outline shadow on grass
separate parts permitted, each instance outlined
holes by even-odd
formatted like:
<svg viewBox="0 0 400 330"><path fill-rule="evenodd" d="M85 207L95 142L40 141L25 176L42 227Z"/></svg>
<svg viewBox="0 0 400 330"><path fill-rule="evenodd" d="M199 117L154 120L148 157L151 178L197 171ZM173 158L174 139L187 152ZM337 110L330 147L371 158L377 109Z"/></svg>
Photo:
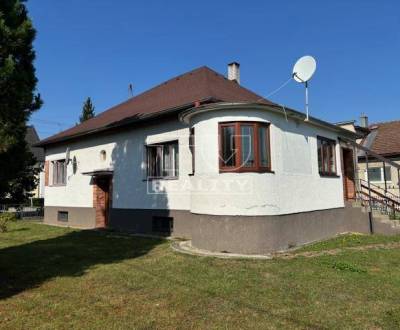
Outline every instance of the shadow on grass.
<svg viewBox="0 0 400 330"><path fill-rule="evenodd" d="M38 286L48 280L57 277L69 276L73 277L82 275L90 268L96 265L113 263L128 259L135 258L145 255L157 245L162 243L162 239L153 239L135 238L127 236L122 238L110 235L105 232L83 231L74 231L62 236L32 242L16 246L0 249L0 299L4 299L24 291Z"/></svg>
<svg viewBox="0 0 400 330"><path fill-rule="evenodd" d="M13 229L6 231L10 233L11 232L16 232L27 231L30 229L26 228L20 228L16 229Z"/></svg>

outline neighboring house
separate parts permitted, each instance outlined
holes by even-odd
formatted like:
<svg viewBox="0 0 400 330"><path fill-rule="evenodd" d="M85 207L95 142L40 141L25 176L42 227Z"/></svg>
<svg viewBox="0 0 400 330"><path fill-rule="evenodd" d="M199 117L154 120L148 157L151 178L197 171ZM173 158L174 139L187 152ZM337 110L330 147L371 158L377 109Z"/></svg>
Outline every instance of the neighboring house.
<svg viewBox="0 0 400 330"><path fill-rule="evenodd" d="M280 106L239 85L239 65L233 62L229 67L228 79L207 67L202 67L167 81L74 127L41 141L39 145L45 148L45 223L86 228L99 228L108 227L140 233L163 233L178 237L191 237L193 246L210 250L249 253L262 253L283 249L350 231L369 232L369 227L366 215L346 201L355 198L354 168L355 160L353 148L346 141L354 141L359 135L345 129L312 117L305 122L305 114Z"/></svg>
<svg viewBox="0 0 400 330"><path fill-rule="evenodd" d="M387 122L377 123L369 126L370 133L363 139L361 144L377 154L386 158L400 165L400 121ZM366 158L364 152L359 152L358 157L358 161L359 175L360 179L367 181L369 179L372 184L391 193L400 196L399 181L399 170L387 163L385 163L373 157L369 157L368 162L368 172L366 166Z"/></svg>
<svg viewBox="0 0 400 330"><path fill-rule="evenodd" d="M356 140L357 143L361 143L364 137L368 135L370 133L370 129L368 127L368 118L365 114L361 114L360 119L360 124L356 126L356 120L346 121L336 123L336 125L348 130L349 130L358 135L358 137Z"/></svg>
<svg viewBox="0 0 400 330"><path fill-rule="evenodd" d="M40 169L40 171L37 177L38 181L38 184L35 190L31 192L33 198L44 198L44 173L43 169L45 160L44 148L33 146L39 143L40 139L38 135L34 126L28 126L25 139L27 143L30 150L34 156L37 162L35 166Z"/></svg>

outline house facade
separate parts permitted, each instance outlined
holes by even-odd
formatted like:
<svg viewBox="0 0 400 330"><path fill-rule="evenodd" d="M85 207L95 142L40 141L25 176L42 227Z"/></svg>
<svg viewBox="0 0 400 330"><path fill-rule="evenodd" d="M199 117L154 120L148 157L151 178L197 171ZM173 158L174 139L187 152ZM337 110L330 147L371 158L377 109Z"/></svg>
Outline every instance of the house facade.
<svg viewBox="0 0 400 330"><path fill-rule="evenodd" d="M345 141L354 140L359 136L355 133L312 117L307 121L302 113L280 106L240 86L238 82L238 63L233 63L230 68L237 74L226 78L205 66L172 79L109 110L84 123L44 140L39 144L45 148L45 223L86 228L109 228L147 234L163 234L192 239L193 246L209 250L248 253L265 253L318 240L348 231L368 232L367 216L349 203L355 198L355 150Z"/></svg>

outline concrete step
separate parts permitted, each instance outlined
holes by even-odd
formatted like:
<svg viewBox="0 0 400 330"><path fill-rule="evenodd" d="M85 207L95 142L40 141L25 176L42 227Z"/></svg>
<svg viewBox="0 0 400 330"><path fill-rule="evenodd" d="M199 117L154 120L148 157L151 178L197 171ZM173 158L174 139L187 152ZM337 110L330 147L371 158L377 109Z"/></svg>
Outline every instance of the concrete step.
<svg viewBox="0 0 400 330"><path fill-rule="evenodd" d="M389 219L389 216L387 214L380 212L382 211L376 210L372 210L372 214L374 218L375 217L385 219Z"/></svg>
<svg viewBox="0 0 400 330"><path fill-rule="evenodd" d="M389 224L391 227L396 228L400 228L400 221L398 220L390 220L388 217L387 219L383 218L377 218L375 219L382 223Z"/></svg>
<svg viewBox="0 0 400 330"><path fill-rule="evenodd" d="M400 230L400 220L392 220L388 214L381 213L381 211L377 210L372 210L372 216L374 220L374 222L377 222L384 226L386 226L392 228L397 231ZM364 213L368 213L369 209L369 207L363 206L362 205L355 202L351 205L355 208L361 209L359 210Z"/></svg>
<svg viewBox="0 0 400 330"><path fill-rule="evenodd" d="M351 205L354 207L363 207L362 204L362 202L360 201L355 201L351 202Z"/></svg>

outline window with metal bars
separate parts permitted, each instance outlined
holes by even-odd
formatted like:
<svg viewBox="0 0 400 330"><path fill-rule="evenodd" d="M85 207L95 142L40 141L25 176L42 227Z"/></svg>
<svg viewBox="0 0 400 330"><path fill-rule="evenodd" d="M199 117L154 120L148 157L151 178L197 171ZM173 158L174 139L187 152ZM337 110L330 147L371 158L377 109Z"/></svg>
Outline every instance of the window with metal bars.
<svg viewBox="0 0 400 330"><path fill-rule="evenodd" d="M171 142L162 143L151 145L147 145L147 178L178 178L179 174L179 152L178 141L173 141Z"/></svg>
<svg viewBox="0 0 400 330"><path fill-rule="evenodd" d="M52 161L52 185L66 185L67 168L65 159L60 160Z"/></svg>
<svg viewBox="0 0 400 330"><path fill-rule="evenodd" d="M321 136L317 136L318 160L318 164L319 174L322 176L337 176L336 157L335 151L336 149L336 141Z"/></svg>

